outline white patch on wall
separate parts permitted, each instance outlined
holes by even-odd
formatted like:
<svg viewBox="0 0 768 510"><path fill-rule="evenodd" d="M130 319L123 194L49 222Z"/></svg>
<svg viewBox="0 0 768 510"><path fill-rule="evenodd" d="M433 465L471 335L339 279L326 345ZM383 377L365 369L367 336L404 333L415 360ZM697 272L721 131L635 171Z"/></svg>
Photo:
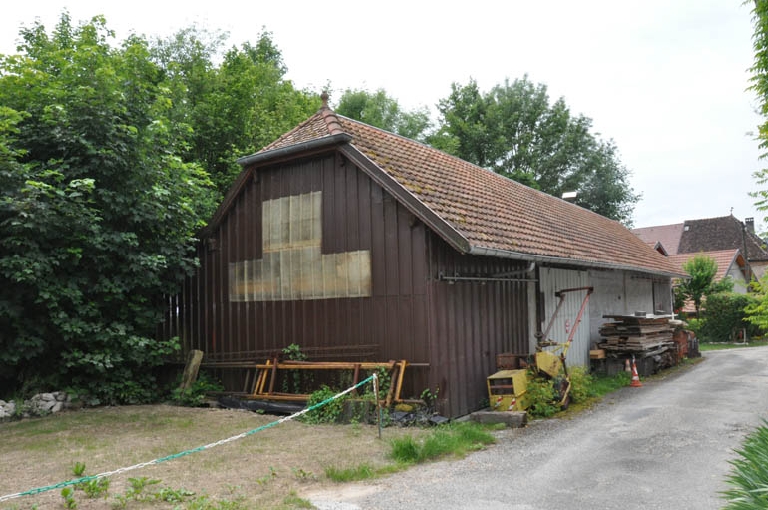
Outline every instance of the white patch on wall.
<svg viewBox="0 0 768 510"><path fill-rule="evenodd" d="M347 297L363 297L371 295L371 273L370 250L322 255L321 251L322 229L322 193L318 191L305 194L264 201L262 207L262 259L229 263L230 301L271 301L325 299Z"/></svg>

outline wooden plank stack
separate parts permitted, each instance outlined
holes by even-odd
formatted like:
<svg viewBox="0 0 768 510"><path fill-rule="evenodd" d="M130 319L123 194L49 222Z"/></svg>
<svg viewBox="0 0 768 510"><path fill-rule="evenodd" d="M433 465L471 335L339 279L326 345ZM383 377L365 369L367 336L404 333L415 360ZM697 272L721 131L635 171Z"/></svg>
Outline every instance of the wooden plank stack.
<svg viewBox="0 0 768 510"><path fill-rule="evenodd" d="M672 316L660 315L603 315L604 318L612 319L612 322L604 323L599 330L602 340L599 347L609 353L633 355L640 358L657 355L671 349L675 349L676 345L673 339L674 327L669 321Z"/></svg>

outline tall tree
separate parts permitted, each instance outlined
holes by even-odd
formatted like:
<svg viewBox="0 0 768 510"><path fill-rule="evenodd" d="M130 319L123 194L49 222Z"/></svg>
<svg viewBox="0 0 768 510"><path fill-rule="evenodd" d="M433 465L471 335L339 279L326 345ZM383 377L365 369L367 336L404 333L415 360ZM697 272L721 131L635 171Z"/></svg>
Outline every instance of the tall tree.
<svg viewBox="0 0 768 510"><path fill-rule="evenodd" d="M257 151L308 117L319 108L320 102L316 95L296 89L290 81L285 79L286 68L280 51L274 43L270 32L261 32L255 44L248 43L230 49L224 54L220 66L215 63L226 40L226 34L213 33L194 26L182 30L168 39L155 41L152 50L154 58L167 77L175 94L174 119L190 127L188 148L184 159L201 163L211 176L221 197L226 192L241 169L236 162L237 158Z"/></svg>
<svg viewBox="0 0 768 510"><path fill-rule="evenodd" d="M40 23L21 31L20 55L0 57L0 207L0 374L6 388L20 385L69 387L99 402L138 402L153 398L154 382L151 369L175 348L173 342L155 341L155 329L163 311L162 294L175 292L182 279L196 267L192 237L209 213L209 179L198 165L182 161L177 148L184 144L170 119L172 102L160 68L151 61L147 41L134 36L115 46L105 20L99 17L75 27L65 12L50 36Z"/></svg>
<svg viewBox="0 0 768 510"><path fill-rule="evenodd" d="M683 264L683 269L689 276L689 278L681 282L676 289L676 296L681 299L689 299L693 302L697 315L699 315L704 297L708 295L720 292L728 292L733 290L733 283L732 279L728 278L718 282L715 278L718 268L716 261L711 257L701 254L693 257Z"/></svg>
<svg viewBox="0 0 768 510"><path fill-rule="evenodd" d="M409 138L420 141L424 141L431 126L429 111L424 107L409 111L402 108L397 100L391 97L382 89L372 92L359 89L346 89L342 95L335 109L336 113L400 135Z"/></svg>
<svg viewBox="0 0 768 510"><path fill-rule="evenodd" d="M576 204L629 225L634 205L639 199L629 184L629 172L619 159L615 143L602 141L590 132L592 121L583 115L573 116L562 98L551 103L545 85L531 83L526 77L512 81L507 80L484 94L473 79L466 85L452 84L452 93L438 104L441 120L439 131L428 140L435 146L464 159L555 196L567 191L578 191Z"/></svg>
<svg viewBox="0 0 768 510"><path fill-rule="evenodd" d="M751 88L756 94L759 106L759 110L764 119L763 123L759 126L757 138L760 148L764 153L760 156L765 159L768 146L768 0L754 0L753 17L754 30L753 35L753 46L755 53L754 65L750 68L752 73ZM756 199L755 206L764 213L768 212L768 175L768 169L764 168L753 173L758 189L750 193L750 196ZM768 215L763 220L768 222Z"/></svg>

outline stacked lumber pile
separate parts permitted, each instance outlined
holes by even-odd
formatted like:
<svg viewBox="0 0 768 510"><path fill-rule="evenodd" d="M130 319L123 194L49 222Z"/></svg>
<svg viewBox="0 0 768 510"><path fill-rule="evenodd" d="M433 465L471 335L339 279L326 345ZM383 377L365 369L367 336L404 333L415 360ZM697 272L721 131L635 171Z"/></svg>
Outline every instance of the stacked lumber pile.
<svg viewBox="0 0 768 510"><path fill-rule="evenodd" d="M602 340L599 344L600 348L605 350L607 354L626 355L633 355L638 358L660 355L668 351L676 351L676 344L673 339L674 325L670 323L671 316L661 315L603 315L604 318L612 319L612 322L604 323L599 330Z"/></svg>

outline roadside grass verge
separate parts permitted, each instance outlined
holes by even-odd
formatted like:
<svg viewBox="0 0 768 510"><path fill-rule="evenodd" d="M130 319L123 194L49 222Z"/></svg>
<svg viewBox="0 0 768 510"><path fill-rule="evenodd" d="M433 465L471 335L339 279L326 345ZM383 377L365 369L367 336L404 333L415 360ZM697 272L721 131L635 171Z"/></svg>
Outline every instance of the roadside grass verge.
<svg viewBox="0 0 768 510"><path fill-rule="evenodd" d="M325 474L328 479L339 483L365 480L407 469L410 466L444 458L462 458L472 451L479 450L497 442L491 431L507 427L503 424L493 425L483 425L472 422L455 422L429 429L416 429L419 435L407 434L390 440L388 458L394 462L377 467L364 463L349 467L340 467L332 465L325 468Z"/></svg>
<svg viewBox="0 0 768 510"><path fill-rule="evenodd" d="M748 347L757 347L768 346L768 339L757 339L759 340L754 340L744 343L739 343L725 342L721 343L717 342L706 342L708 343L701 342L699 345L699 351L707 351L729 349L734 349Z"/></svg>
<svg viewBox="0 0 768 510"><path fill-rule="evenodd" d="M728 502L724 510L759 510L768 508L768 422L764 421L762 425L746 438L741 448L735 452L740 456L731 461L732 470L726 481L730 488L721 494Z"/></svg>

